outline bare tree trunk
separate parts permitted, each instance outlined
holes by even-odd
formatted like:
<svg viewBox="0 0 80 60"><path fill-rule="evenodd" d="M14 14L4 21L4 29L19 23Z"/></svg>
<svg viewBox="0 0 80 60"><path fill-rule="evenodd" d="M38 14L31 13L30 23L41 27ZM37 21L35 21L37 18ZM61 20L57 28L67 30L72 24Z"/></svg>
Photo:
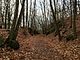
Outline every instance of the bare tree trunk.
<svg viewBox="0 0 80 60"><path fill-rule="evenodd" d="M53 9L52 2L51 0L50 1L50 7L52 12L55 25L55 28L57 32L56 32L58 35L60 41L61 39L61 37L58 25L57 24L56 17Z"/></svg>
<svg viewBox="0 0 80 60"><path fill-rule="evenodd" d="M0 2L0 15L2 19L0 21L0 28L2 28L3 19L3 15L2 6L2 0L0 0L1 4Z"/></svg>
<svg viewBox="0 0 80 60"><path fill-rule="evenodd" d="M73 4L74 3L73 7L74 5L73 9L74 7L73 13L74 11L73 23L73 31L74 37L77 37L76 32L76 21L77 9L77 0L74 0Z"/></svg>
<svg viewBox="0 0 80 60"><path fill-rule="evenodd" d="M16 0L16 7L14 15L14 19L12 24L11 29L9 33L9 35L4 44L8 44L6 45L14 49L18 49L19 48L19 44L16 40L17 33L16 32L16 26L18 15L18 10L19 4L19 0Z"/></svg>
<svg viewBox="0 0 80 60"><path fill-rule="evenodd" d="M14 34L16 23L18 16L18 10L19 4L19 0L16 0L16 8L15 9L13 22L11 28L11 30L10 30L8 39L10 39L14 40L15 32Z"/></svg>
<svg viewBox="0 0 80 60"><path fill-rule="evenodd" d="M8 4L7 5L6 3L8 3L8 1L8 0L5 1L5 3L5 7L6 5L5 12L5 30L7 27L7 23L8 11Z"/></svg>
<svg viewBox="0 0 80 60"><path fill-rule="evenodd" d="M36 0L34 0L34 5L33 3L34 7L32 12L31 23L32 35L33 35L36 29L36 22L35 24L36 20L35 22L36 10Z"/></svg>
<svg viewBox="0 0 80 60"><path fill-rule="evenodd" d="M28 22L28 0L26 0L26 27L29 27L27 26Z"/></svg>
<svg viewBox="0 0 80 60"><path fill-rule="evenodd" d="M24 10L23 15L23 27L25 27L25 4L23 10Z"/></svg>
<svg viewBox="0 0 80 60"><path fill-rule="evenodd" d="M9 2L8 7L8 29L10 29L10 22L11 18L10 9L10 1L8 0L8 4Z"/></svg>
<svg viewBox="0 0 80 60"><path fill-rule="evenodd" d="M30 23L30 27L32 27L32 15L31 17L32 11L32 0L30 0L30 8L29 15L29 19L31 23ZM29 22L27 23L29 24ZM28 26L29 26L29 25L28 25Z"/></svg>
<svg viewBox="0 0 80 60"><path fill-rule="evenodd" d="M71 11L70 9L71 15L71 24L70 28L72 28L72 0L70 0L70 7Z"/></svg>
<svg viewBox="0 0 80 60"><path fill-rule="evenodd" d="M25 0L23 0L22 6L19 17L15 28L15 34L16 32L15 36L15 40L16 38L18 33L19 27L21 23L21 19L24 12L24 10Z"/></svg>

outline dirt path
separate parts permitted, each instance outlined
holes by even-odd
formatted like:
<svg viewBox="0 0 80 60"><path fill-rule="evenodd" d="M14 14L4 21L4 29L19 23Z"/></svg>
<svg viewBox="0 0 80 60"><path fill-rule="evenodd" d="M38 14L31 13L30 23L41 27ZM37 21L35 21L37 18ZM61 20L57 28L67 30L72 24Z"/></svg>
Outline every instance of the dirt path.
<svg viewBox="0 0 80 60"><path fill-rule="evenodd" d="M25 36L20 32L17 38L18 42L19 40L20 45L20 49L19 50L15 50L15 51L11 49L4 48L0 48L0 60L80 60L80 40L79 39L75 39L77 40L67 42L63 41L58 41L58 38L53 36L52 34L47 36L44 35L30 36L31 35ZM6 33L5 37L7 35Z"/></svg>
<svg viewBox="0 0 80 60"><path fill-rule="evenodd" d="M21 45L25 45L20 48L21 49L23 50L24 49L28 54L30 50L30 54L28 55L25 56L29 56L27 58L30 60L72 60L70 59L75 60L80 60L79 55L80 57L80 42L79 44L80 41L78 40L70 41L66 43L67 42L63 41L59 42L58 39L52 36L36 35L38 36L32 36L29 38L25 40L27 41L23 44Z"/></svg>

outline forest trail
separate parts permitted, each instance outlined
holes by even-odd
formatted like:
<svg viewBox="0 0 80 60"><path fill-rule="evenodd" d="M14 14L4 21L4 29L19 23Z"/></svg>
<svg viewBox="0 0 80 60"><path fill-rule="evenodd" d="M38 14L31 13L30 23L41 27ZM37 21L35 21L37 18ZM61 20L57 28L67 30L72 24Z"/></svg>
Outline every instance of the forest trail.
<svg viewBox="0 0 80 60"><path fill-rule="evenodd" d="M0 60L80 60L80 39L78 39L71 41L66 42L65 40L60 41L59 42L58 37L54 37L54 35L52 34L46 35L48 36L41 34L32 36L28 34L28 35L25 36L23 33L24 31L23 29L19 31L17 39L18 40L20 45L20 49L18 50L14 50L7 48L0 48ZM80 19L79 21L80 16L77 16L77 34L80 38L80 27L79 29L80 25ZM5 38L9 37L8 36L8 32L7 32L4 30L0 30L1 33L0 34ZM70 22L69 24L70 20L70 18L68 18L67 23L66 27L67 26L69 26Z"/></svg>
<svg viewBox="0 0 80 60"><path fill-rule="evenodd" d="M18 50L13 50L8 48L4 48L0 49L0 60L2 59L3 60L11 60L9 59L14 60L72 60L70 59L75 60L80 60L80 40L76 39L77 40L67 42L63 40L62 41L58 41L58 38L53 36L53 34L48 35L48 36L40 34L40 35L31 36L31 35L26 36L21 32L20 31L17 38L18 40L20 45L20 49ZM7 33L7 32L3 32L2 34L6 33L5 35L2 36L7 36Z"/></svg>
<svg viewBox="0 0 80 60"><path fill-rule="evenodd" d="M57 38L58 37L55 37L52 35L47 36L43 35L39 35L35 36L30 36L30 37L27 41L26 43L28 44L27 47L27 49L26 47L25 48L26 44L21 44L24 45L24 46L19 49L21 49L27 50L28 47L29 47L29 48L32 52L33 53L29 55L33 57L30 59L38 60L68 60L72 59L73 60L78 60L76 59L80 60L80 56L79 58L80 54L80 41L79 40L69 41L70 42L63 41L59 42Z"/></svg>
<svg viewBox="0 0 80 60"><path fill-rule="evenodd" d="M80 0L52 0L20 0L0 0L0 60L80 60ZM58 39L58 38L62 38L63 39Z"/></svg>

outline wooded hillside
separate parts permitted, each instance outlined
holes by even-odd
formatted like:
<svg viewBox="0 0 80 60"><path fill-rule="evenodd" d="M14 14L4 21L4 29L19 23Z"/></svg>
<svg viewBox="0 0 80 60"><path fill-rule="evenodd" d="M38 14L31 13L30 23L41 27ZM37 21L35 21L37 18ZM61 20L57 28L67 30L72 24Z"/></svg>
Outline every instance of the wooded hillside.
<svg viewBox="0 0 80 60"><path fill-rule="evenodd" d="M80 60L80 27L80 0L0 0L0 60L72 60Z"/></svg>

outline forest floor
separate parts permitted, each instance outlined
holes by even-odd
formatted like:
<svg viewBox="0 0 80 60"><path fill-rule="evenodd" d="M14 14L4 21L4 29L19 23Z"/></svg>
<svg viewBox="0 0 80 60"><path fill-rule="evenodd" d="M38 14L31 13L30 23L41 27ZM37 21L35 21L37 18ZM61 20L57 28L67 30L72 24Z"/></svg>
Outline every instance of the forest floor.
<svg viewBox="0 0 80 60"><path fill-rule="evenodd" d="M24 30L22 29L20 30L19 31L17 39L20 45L20 48L17 50L13 50L9 48L0 48L0 60L80 60L80 38L75 40L66 42L65 40L60 41L59 42L58 37L54 37L54 35L52 34L46 35L48 36L41 34L32 36L28 34L26 35L24 35ZM77 22L77 34L79 38L80 36L80 16L76 16L78 17ZM7 32L4 30L0 30L0 34L3 35L4 38L7 38L8 36L8 32ZM66 26L69 26L70 24L70 18L67 19L68 22ZM69 28L68 29L69 31Z"/></svg>
<svg viewBox="0 0 80 60"><path fill-rule="evenodd" d="M42 34L33 36L29 35L26 35L26 37L23 33L23 31L20 31L18 35L17 39L20 45L20 48L18 50L14 50L7 48L0 48L0 60L80 60L80 40L79 39L73 40L75 41L70 41L66 42L65 40L59 41L58 38L53 36L53 34L47 35L49 36L41 35ZM6 38L8 36L8 32L4 31L0 31L2 35Z"/></svg>

